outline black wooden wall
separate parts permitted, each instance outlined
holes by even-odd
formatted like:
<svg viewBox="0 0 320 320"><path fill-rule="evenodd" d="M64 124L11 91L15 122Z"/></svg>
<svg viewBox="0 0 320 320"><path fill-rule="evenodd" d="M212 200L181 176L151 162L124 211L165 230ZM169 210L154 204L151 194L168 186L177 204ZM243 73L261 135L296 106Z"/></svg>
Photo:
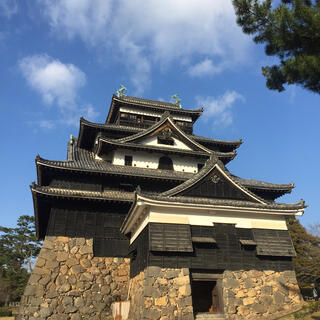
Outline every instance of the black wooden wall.
<svg viewBox="0 0 320 320"><path fill-rule="evenodd" d="M135 259L131 263L131 276L134 276L148 266L158 266L164 268L186 268L206 270L250 270L254 269L261 270L271 270L280 271L292 269L292 258L289 256L273 256L269 255L263 256L257 254L256 246L250 245L242 245L239 240L250 240L254 241L252 230L236 228L231 224L216 224L212 227L196 226L190 226L191 238L209 238L214 239L217 243L196 242L192 242L193 251L187 250L189 248L186 244L184 252L178 244L175 250L171 247L170 251L159 248L154 249L150 244L154 243L155 238L159 239L161 234L157 233L156 238L151 231L155 229L153 225L160 225L158 224L149 224L142 232L130 247L130 250L135 251ZM181 240L186 238L185 234L181 235L178 231L175 236L170 232L171 243L181 243ZM171 224L162 224L164 232L161 236L166 237L166 228L172 228ZM267 230L269 234L277 230ZM264 229L260 229L262 233L266 233ZM259 233L259 228L254 230Z"/></svg>
<svg viewBox="0 0 320 320"><path fill-rule="evenodd" d="M137 187L139 185L142 191L160 193L168 190L178 185L181 181L161 180L143 177L138 177L122 175L108 175L80 172L71 173L59 172L48 170L45 175L45 179L42 184L57 188L61 188L75 190L94 191L115 190L133 192Z"/></svg>
<svg viewBox="0 0 320 320"><path fill-rule="evenodd" d="M116 203L107 205L103 205L96 202L89 203L73 201L67 202L58 202L51 209L49 222L46 235L57 236L78 237L93 238L94 255L102 257L126 257L128 254L129 241L124 235L120 233L120 228L129 208L130 204L126 204Z"/></svg>

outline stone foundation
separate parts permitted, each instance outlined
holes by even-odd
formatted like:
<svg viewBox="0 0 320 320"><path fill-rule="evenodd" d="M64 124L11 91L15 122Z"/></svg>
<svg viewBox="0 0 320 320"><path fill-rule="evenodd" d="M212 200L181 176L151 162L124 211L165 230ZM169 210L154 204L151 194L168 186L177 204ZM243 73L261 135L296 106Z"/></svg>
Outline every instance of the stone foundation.
<svg viewBox="0 0 320 320"><path fill-rule="evenodd" d="M181 269L162 269L158 267L149 267L132 279L130 293L131 302L130 315L130 319L135 320L141 319L164 320L194 320L192 303L189 270L185 268Z"/></svg>
<svg viewBox="0 0 320 320"><path fill-rule="evenodd" d="M128 294L129 274L130 263L129 259L117 258L103 258L93 257L93 239L58 237L52 237L46 236L37 261L21 301L20 313L17 319L26 320L55 320L112 319L110 308L111 302L121 299L125 300Z"/></svg>
<svg viewBox="0 0 320 320"><path fill-rule="evenodd" d="M250 271L239 271L233 272L229 271L225 271L223 277L223 292L225 309L225 313L230 320L251 319L273 319L278 317L282 314L286 314L294 311L300 308L303 303L303 300L299 289L294 271L275 272L271 270L267 271L262 271L252 270Z"/></svg>
<svg viewBox="0 0 320 320"><path fill-rule="evenodd" d="M150 266L130 280L129 276L130 260L121 258L105 258L93 257L93 239L60 237L52 237L46 236L37 261L21 301L20 313L16 320L79 320L90 319L109 320L113 319L110 307L113 301L126 300L129 291L131 303L129 320L147 319L158 320L194 320L190 277L188 268L176 269L170 269ZM273 319L283 314L289 313L299 308L303 303L297 283L294 271L275 272L271 270L267 271L250 270L252 271L225 271L222 275L222 292L225 317L230 320Z"/></svg>

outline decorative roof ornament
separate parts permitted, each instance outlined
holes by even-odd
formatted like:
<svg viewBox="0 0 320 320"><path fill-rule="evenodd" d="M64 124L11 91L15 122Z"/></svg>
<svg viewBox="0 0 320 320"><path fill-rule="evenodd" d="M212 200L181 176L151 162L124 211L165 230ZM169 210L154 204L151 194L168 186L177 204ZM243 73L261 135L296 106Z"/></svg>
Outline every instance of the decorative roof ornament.
<svg viewBox="0 0 320 320"><path fill-rule="evenodd" d="M211 181L215 184L219 183L221 179L216 173L215 176L214 174L211 178Z"/></svg>
<svg viewBox="0 0 320 320"><path fill-rule="evenodd" d="M166 127L160 132L159 136L164 139L171 139L172 137L172 129L168 127Z"/></svg>
<svg viewBox="0 0 320 320"><path fill-rule="evenodd" d="M124 94L124 91L127 91L127 88L121 84L120 85L120 89L117 90L117 96L120 98L127 95Z"/></svg>
<svg viewBox="0 0 320 320"><path fill-rule="evenodd" d="M171 97L175 100L174 104L175 104L180 108L182 108L181 103L181 99L179 99L178 94L175 94Z"/></svg>
<svg viewBox="0 0 320 320"><path fill-rule="evenodd" d="M70 145L73 145L74 142L72 134L70 136L70 140L69 141Z"/></svg>

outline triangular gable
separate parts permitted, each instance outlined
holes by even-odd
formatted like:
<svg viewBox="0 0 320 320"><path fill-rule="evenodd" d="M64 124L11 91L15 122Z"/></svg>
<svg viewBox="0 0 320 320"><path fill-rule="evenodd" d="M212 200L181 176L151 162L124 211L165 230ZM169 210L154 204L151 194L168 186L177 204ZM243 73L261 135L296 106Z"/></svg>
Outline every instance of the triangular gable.
<svg viewBox="0 0 320 320"><path fill-rule="evenodd" d="M236 182L224 166L221 161L214 157L207 161L206 165L195 176L178 186L161 194L164 196L175 196L200 197L211 198L240 200L257 202L263 204L267 203L264 200L254 194L245 187Z"/></svg>
<svg viewBox="0 0 320 320"><path fill-rule="evenodd" d="M145 139L149 137L158 136L156 135L164 136L169 134L170 136L175 138L179 140L184 144L194 151L200 151L205 152L212 155L213 151L206 148L191 138L186 134L177 126L176 126L169 113L165 112L161 120L152 126L145 130L136 134L116 140L119 142L130 142L141 143Z"/></svg>

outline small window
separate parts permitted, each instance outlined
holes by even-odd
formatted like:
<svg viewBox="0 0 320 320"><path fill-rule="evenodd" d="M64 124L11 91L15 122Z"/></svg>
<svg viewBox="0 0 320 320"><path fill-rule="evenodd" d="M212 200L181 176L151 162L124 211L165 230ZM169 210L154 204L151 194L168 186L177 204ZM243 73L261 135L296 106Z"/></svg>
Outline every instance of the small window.
<svg viewBox="0 0 320 320"><path fill-rule="evenodd" d="M243 239L239 239L241 250L243 250L252 251L256 249L257 243L253 240Z"/></svg>
<svg viewBox="0 0 320 320"><path fill-rule="evenodd" d="M159 164L158 169L169 170L174 170L173 166L173 162L172 162L171 158L167 157L168 156L164 156L159 159Z"/></svg>
<svg viewBox="0 0 320 320"><path fill-rule="evenodd" d="M132 166L132 163L133 157L128 155L125 155L125 166Z"/></svg>
<svg viewBox="0 0 320 320"><path fill-rule="evenodd" d="M198 163L197 167L198 165L198 171L199 171L203 168L204 164L202 163Z"/></svg>

